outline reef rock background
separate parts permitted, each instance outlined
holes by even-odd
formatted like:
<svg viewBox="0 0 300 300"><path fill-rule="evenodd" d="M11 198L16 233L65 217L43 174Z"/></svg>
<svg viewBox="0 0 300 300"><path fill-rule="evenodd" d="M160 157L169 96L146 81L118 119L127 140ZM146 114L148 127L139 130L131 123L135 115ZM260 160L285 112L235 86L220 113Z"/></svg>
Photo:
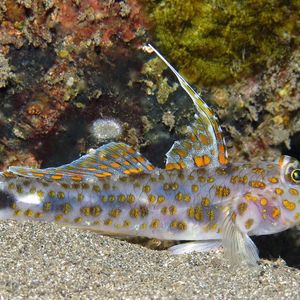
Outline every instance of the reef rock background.
<svg viewBox="0 0 300 300"><path fill-rule="evenodd" d="M139 148L155 164L162 167L164 163L164 155L175 140L184 135L186 127L192 120L194 111L191 102L161 61L143 51L143 45L150 42L157 46L188 79L202 88L202 94L208 104L214 107L224 130L228 143L230 156L236 160L275 159L282 153L300 158L300 94L299 1L192 1L168 0L156 1L120 0L5 0L0 3L0 166L2 170L11 165L39 166L43 167L56 166L76 159L90 148L101 146L95 136L107 136L110 126L93 126L98 119L107 120L121 127L122 131L116 138ZM291 265L300 266L298 233L294 230L268 239L256 239L264 256L269 258L281 256Z"/></svg>

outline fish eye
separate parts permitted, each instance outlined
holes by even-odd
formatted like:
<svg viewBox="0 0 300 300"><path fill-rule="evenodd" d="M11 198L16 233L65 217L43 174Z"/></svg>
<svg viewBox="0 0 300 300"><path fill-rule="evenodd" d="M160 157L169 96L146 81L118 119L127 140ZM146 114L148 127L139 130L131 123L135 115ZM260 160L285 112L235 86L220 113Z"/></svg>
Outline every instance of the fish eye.
<svg viewBox="0 0 300 300"><path fill-rule="evenodd" d="M291 173L291 177L292 181L296 183L300 183L300 169L294 169Z"/></svg>

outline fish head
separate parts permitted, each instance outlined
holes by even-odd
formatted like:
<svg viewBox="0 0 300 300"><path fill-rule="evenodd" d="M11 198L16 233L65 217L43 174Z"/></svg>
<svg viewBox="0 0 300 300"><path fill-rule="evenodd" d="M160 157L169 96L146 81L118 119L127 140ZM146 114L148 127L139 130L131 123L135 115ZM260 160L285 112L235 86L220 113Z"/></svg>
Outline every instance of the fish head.
<svg viewBox="0 0 300 300"><path fill-rule="evenodd" d="M300 162L293 158L288 156L282 156L276 161L271 163L267 162L247 163L232 168L234 174L229 181L235 189L235 193L231 193L231 205L224 207L225 217L221 227L222 237L222 243L227 257L234 263L245 262L250 265L256 265L259 258L257 248L249 236L254 235L264 235L276 233L292 227L300 222Z"/></svg>
<svg viewBox="0 0 300 300"><path fill-rule="evenodd" d="M242 231L247 232L251 235L261 235L277 233L292 227L300 223L300 162L294 158L287 156L282 156L274 162L265 162L254 165L248 166L247 172L248 184L246 184L241 196L235 204L234 211L238 225Z"/></svg>
<svg viewBox="0 0 300 300"><path fill-rule="evenodd" d="M300 223L300 162L296 159L292 157L288 156L281 156L276 162L280 172L279 189L275 190L275 194L277 194L277 201L281 206L282 222L286 224L287 228L292 227L295 225Z"/></svg>

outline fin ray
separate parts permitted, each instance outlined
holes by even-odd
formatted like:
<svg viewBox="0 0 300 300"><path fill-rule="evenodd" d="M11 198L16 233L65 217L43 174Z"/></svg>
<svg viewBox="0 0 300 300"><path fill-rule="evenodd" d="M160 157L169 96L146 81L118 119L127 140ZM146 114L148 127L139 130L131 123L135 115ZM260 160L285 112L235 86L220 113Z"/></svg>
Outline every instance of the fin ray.
<svg viewBox="0 0 300 300"><path fill-rule="evenodd" d="M70 163L55 168L37 169L27 168L25 167L11 166L8 171L20 176L27 177L41 178L53 180L70 179L74 181L80 181L84 178L89 177L105 178L114 175L124 175L122 176L144 173L151 173L154 169L150 162L143 157L138 151L136 151L131 147L123 143L110 142L112 143L104 145L93 151Z"/></svg>
<svg viewBox="0 0 300 300"><path fill-rule="evenodd" d="M258 259L259 261L258 250L256 246L247 233L241 231L235 223L233 219L234 213L228 212L228 213L224 220L222 228L222 232L223 238L222 243L224 248L225 254L232 264L237 264L246 263L253 266L257 265Z"/></svg>
<svg viewBox="0 0 300 300"><path fill-rule="evenodd" d="M220 240L209 240L205 241L197 241L180 244L170 247L168 250L172 252L172 254L177 254L175 255L195 252L207 252L216 249L222 245L220 244L222 244Z"/></svg>
<svg viewBox="0 0 300 300"><path fill-rule="evenodd" d="M176 76L182 88L185 90L192 100L196 108L197 112L195 116L195 120L190 129L188 138L183 141L174 143L174 144L167 154L166 170L175 168L179 169L185 167L189 168L192 167L204 167L209 166L214 167L227 164L228 160L225 141L222 135L222 131L219 125L216 117L213 112L194 89L189 84L175 69L151 44L147 45L157 54ZM183 158L179 154L184 152L190 153Z"/></svg>

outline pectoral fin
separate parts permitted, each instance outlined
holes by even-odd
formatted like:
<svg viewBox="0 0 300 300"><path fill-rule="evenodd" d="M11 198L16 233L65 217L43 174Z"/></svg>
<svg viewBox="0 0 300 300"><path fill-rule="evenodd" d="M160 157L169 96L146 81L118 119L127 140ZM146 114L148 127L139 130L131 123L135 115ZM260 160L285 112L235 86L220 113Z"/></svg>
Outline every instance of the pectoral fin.
<svg viewBox="0 0 300 300"><path fill-rule="evenodd" d="M253 266L257 265L257 261L259 260L258 251L256 246L247 233L241 231L235 223L235 213L229 213L225 219L222 228L222 234L223 238L222 243L224 248L225 254L232 264L238 264L245 263Z"/></svg>
<svg viewBox="0 0 300 300"><path fill-rule="evenodd" d="M194 252L207 252L216 249L222 245L220 244L222 244L220 240L210 240L206 241L202 241L190 242L176 245L169 248L168 250L172 252L172 254L182 254Z"/></svg>

